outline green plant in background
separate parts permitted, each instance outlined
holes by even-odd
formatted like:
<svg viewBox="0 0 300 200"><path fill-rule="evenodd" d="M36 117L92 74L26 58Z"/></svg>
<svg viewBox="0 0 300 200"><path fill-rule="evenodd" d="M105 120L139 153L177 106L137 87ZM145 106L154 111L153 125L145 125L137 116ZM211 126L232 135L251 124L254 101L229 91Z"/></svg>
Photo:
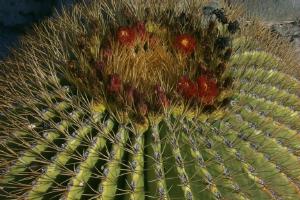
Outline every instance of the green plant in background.
<svg viewBox="0 0 300 200"><path fill-rule="evenodd" d="M75 5L73 9L43 23L35 29L35 35L24 37L21 49L15 50L9 58L1 63L0 80L0 198L5 199L129 199L133 200L158 199L300 199L299 181L300 173L299 155L300 143L299 133L300 127L299 102L300 84L297 79L299 63L291 46L283 39L279 38L257 21L250 22L238 21L242 15L239 7L222 4L222 9L210 7L207 1L183 1L180 5L173 1L144 1L140 0L124 1L111 0L101 1L95 0L88 3Z"/></svg>

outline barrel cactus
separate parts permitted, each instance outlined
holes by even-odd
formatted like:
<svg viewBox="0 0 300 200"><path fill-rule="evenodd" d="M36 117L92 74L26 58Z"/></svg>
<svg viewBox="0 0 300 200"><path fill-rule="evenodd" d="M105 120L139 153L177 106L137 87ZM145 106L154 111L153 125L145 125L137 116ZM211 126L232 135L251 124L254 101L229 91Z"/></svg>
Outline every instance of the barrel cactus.
<svg viewBox="0 0 300 200"><path fill-rule="evenodd" d="M183 1L103 0L93 0L76 5L71 9L38 25L31 34L24 36L20 49L15 49L7 59L1 62L0 75L0 195L1 199L99 199L103 200L118 199L140 200L145 199L239 199L300 199L300 165L299 160L300 140L299 136L300 124L300 83L297 79L299 62L290 44L266 28L257 20L246 21L243 17L241 8L236 5L227 5L223 2L219 8L211 7L208 1Z"/></svg>

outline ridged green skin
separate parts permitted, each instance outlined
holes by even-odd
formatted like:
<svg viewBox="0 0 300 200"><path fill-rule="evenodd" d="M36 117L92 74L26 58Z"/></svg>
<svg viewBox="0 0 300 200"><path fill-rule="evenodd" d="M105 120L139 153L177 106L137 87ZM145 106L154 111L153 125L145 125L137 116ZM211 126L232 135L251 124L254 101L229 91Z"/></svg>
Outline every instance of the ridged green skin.
<svg viewBox="0 0 300 200"><path fill-rule="evenodd" d="M0 199L66 199L70 200L89 199L109 200L116 199L142 200L147 199L181 200L202 199L255 199L259 200L270 199L286 199L295 200L300 199L300 165L299 161L300 139L299 133L300 127L300 81L282 72L280 59L270 53L244 47L242 41L237 39L234 43L235 54L230 61L229 73L235 78L232 101L218 114L210 114L206 118L181 115L170 112L157 119L152 119L149 126L143 126L130 122L121 125L103 105L95 105L91 99L64 86L53 72L55 68L44 68L40 66L27 70L21 69L24 75L19 77L31 77L32 81L25 82L20 79L19 88L6 86L7 77L16 72L13 68L8 74L2 73L1 83L6 89L1 97L1 102L12 102L17 99L8 98L14 94L24 98L9 108L2 106L0 133ZM28 58L27 63L30 65L34 58ZM32 51L38 53L42 46ZM7 62L3 65L11 66Z"/></svg>

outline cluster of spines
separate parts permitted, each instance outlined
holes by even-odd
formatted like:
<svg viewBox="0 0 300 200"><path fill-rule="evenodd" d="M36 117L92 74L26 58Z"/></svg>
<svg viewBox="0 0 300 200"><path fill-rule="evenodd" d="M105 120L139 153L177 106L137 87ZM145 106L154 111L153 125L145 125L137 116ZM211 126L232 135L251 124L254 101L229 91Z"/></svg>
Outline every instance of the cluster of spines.
<svg viewBox="0 0 300 200"><path fill-rule="evenodd" d="M202 181L206 184L209 191L212 195L213 196L217 199L221 198L221 194L218 189L216 185L212 176L207 168L205 163L201 152L198 145L200 145L196 140L197 135L195 135L191 133L196 132L200 134L202 133L202 128L200 127L194 127L190 125L188 121L182 121L183 125L183 129L182 130L184 139L188 141L187 143L190 147L191 154L193 158L196 162L195 161L196 168L195 166L196 171L202 179ZM210 141L206 140L203 140L206 144L203 145L210 145ZM193 127L193 128L189 128L189 126ZM220 171L222 175L222 173L224 172Z"/></svg>
<svg viewBox="0 0 300 200"><path fill-rule="evenodd" d="M178 127L176 127L176 123L174 124L170 123L171 120L165 119L167 129L169 134L166 139L167 139L169 144L171 145L172 153L173 156L175 160L175 166L183 193L185 199L187 200L191 200L195 198L192 191L191 182L190 178L187 173L186 170L186 164L181 152L180 145L180 139L181 135Z"/></svg>
<svg viewBox="0 0 300 200"><path fill-rule="evenodd" d="M69 137L68 141L67 141L61 145L60 149L61 149L55 156L51 158L52 164L49 165L45 171L45 174L38 178L36 182L36 188L33 188L29 194L28 193L29 198L41 198L43 194L47 193L51 186L52 187L54 182L52 181L56 179L56 178L61 172L61 168L67 164L70 160L72 155L74 156L75 162L80 162L85 159L88 152L84 149L78 156L75 156L77 152L76 151L79 145L84 145L82 139L87 138L88 138L87 134L88 135L93 127L90 125L86 125L84 121L82 126L78 129L77 129L75 137ZM96 124L101 118L101 116L97 116L95 120ZM82 159L80 156L82 153ZM73 173L70 170L69 173ZM86 142L89 144L88 140Z"/></svg>
<svg viewBox="0 0 300 200"><path fill-rule="evenodd" d="M295 131L281 125L270 125L270 117L264 118L254 111L249 111L244 107L259 100L240 97L243 99L237 99L241 105L233 104L233 106L243 108L240 114L231 114L222 123L230 124L228 132L225 125L221 127L222 133L217 133L218 129L214 129L215 124L200 124L192 123L195 127L189 127L190 120L183 120L174 125L166 119L166 127L152 128L153 142L152 146L154 152L153 156L148 155L156 161L155 167L156 171L157 193L161 199L169 199L168 193L170 189L170 181L165 179L174 178L172 173L164 171L163 163L168 162L167 154L158 145L170 145L172 156L174 160L173 173L177 174L178 183L177 187L181 188L184 193L184 198L191 200L194 194L192 188L203 180L207 185L202 192L211 192L213 198L223 198L225 188L235 191L239 198L248 199L248 194L244 192L249 190L238 177L243 173L259 187L262 187L264 192L274 199L279 199L283 195L282 191L278 193L280 186L270 183L270 177L266 176L256 163L247 162L249 156L265 159L263 163L268 166L267 171L272 170L276 173L281 173L282 180L288 180L291 187L297 189L297 179L295 170L288 170L290 165L288 162L278 163L280 158L268 153L269 149L280 150L280 155L286 154L291 161L298 162L295 156L289 157L291 152L297 152L297 142L290 147L291 139L297 136ZM128 128L120 128L115 135L108 134L113 127L114 121L108 120L100 130L101 134L88 137L90 128L87 123L94 121L88 118L81 122L76 119L83 115L82 111L73 111L66 115L61 115L65 120L53 124L61 133L68 128L73 120L77 124L82 123L84 131L79 131L77 135L70 135L69 142L74 144L77 136L82 144L86 139L90 140L86 151L79 155L75 155L72 147L65 156L80 157L76 158L79 162L74 172L65 169L63 160L57 161L59 155L50 160L66 173L67 171L72 178L66 180L71 184L67 184L66 198L70 198L78 192L83 196L90 197L91 194L85 194L85 187L88 187L88 179L95 175L91 173L93 163L90 161L101 156L96 153L94 148L104 148L105 142L113 142L110 152L103 158L106 162L99 176L102 180L98 190L95 194L100 198L111 198L123 189L117 187L117 181L122 175L120 167L122 163L122 151L130 151L133 156L128 165L128 185L124 192L131 195L134 200L136 195L143 190L144 186L140 192L137 182L143 180L142 170L143 157L143 139L142 134L147 132L131 131L135 133L133 140L126 140L125 133ZM37 190L48 188L54 184L53 180L57 175L48 167L37 181L33 181L35 186L28 195L46 196L48 191ZM201 180L194 180L192 173L185 170L192 164L184 157L189 151L197 172ZM255 133L267 133L271 127L273 132L281 134L279 142L262 134L256 137ZM271 109L261 100L253 109L259 111L265 109ZM243 172L230 164L233 158L242 166ZM68 108L67 103L57 103L56 108L63 110ZM52 113L44 110L45 120L51 120ZM62 145L66 147L56 147L56 151L65 150L69 145ZM57 194L61 193L58 187L62 187L63 183L53 187L57 189ZM29 124L30 129L35 129L39 124ZM43 135L51 140L51 132ZM250 131L254 127L263 129L259 131L257 130ZM41 181L46 174L49 179ZM275 146L271 148L267 148L266 144ZM93 122L91 127L98 127ZM183 147L188 144L188 151ZM291 136L283 135L290 132ZM161 135L165 130L165 137ZM286 140L280 141L285 136ZM243 123L241 119L248 121ZM99 119L104 117L100 114ZM261 147L260 142L265 145ZM80 134L87 134L86 137ZM38 143L34 146L39 147ZM221 173L223 178L219 177ZM38 148L42 151L46 150Z"/></svg>
<svg viewBox="0 0 300 200"><path fill-rule="evenodd" d="M50 149L60 149L57 144L61 143L60 138L65 134L64 130L68 124L67 121L62 121L59 124L60 119L55 118L55 113L60 113L62 114L64 110L70 108L69 104L65 102L53 104L52 109L46 110L40 110L34 118L37 120L36 123L32 122L27 123L27 124L22 131L12 133L14 136L7 144L2 146L4 148L11 151L16 147L17 154L13 162L13 166L9 167L2 180L4 183L8 181L12 181L14 183L7 189L10 190L20 184L24 181L29 182L21 176L26 176L31 174L34 179L39 173L46 171L42 166L47 163L48 156L52 155L51 154ZM7 156L7 152L4 150L2 151L4 158ZM35 160L38 156L42 160ZM22 192L22 190L16 190L16 192ZM24 183L24 189L26 189L26 184ZM50 126L51 128L49 131L47 130ZM45 119L46 123L42 123ZM16 177L16 182L13 181ZM20 143L13 143L14 141ZM17 182L19 178L20 183ZM25 124L27 122L22 122Z"/></svg>
<svg viewBox="0 0 300 200"><path fill-rule="evenodd" d="M99 152L100 152L105 148L106 142L105 136L106 138L112 129L114 124L113 124L112 120L108 119L101 130L101 132L98 137L96 137L92 138L92 144L89 148L88 152L90 152L85 161L84 161L80 164L79 171L73 178L74 179L70 180L71 186L70 190L67 196L67 198L75 199L77 195L83 195L84 191L84 187L82 187L82 184L86 184L92 175L93 168L98 160L99 156ZM101 191L103 191L102 185L101 184L99 191L98 189L99 195L100 196L101 195Z"/></svg>
<svg viewBox="0 0 300 200"><path fill-rule="evenodd" d="M158 125L152 125L151 130L152 140L153 142L151 146L152 146L153 152L152 158L154 163L153 165L155 165L153 167L155 171L156 184L156 191L158 199L163 200L168 200L169 198L168 194L168 190L166 186L166 183L164 169L164 165L162 155L163 146L162 145L159 132L159 128Z"/></svg>

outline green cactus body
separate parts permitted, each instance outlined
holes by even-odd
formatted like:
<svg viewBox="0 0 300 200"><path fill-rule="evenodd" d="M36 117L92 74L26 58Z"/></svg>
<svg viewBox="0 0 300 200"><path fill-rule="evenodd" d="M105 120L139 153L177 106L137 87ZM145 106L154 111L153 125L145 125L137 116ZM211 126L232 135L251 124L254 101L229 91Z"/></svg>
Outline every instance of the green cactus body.
<svg viewBox="0 0 300 200"><path fill-rule="evenodd" d="M174 200L227 199L247 200L280 199L300 200L300 165L299 160L300 138L300 83L295 74L297 60L289 57L293 53L283 39L263 35L259 38L249 35L252 29L266 33L254 24L241 23L237 34L234 27L230 30L234 36L228 44L220 38L227 36L227 18L232 21L237 18L238 8L223 6L227 15L223 16L221 10L216 10L207 18L200 11L208 1L184 1L180 7L173 1L163 1L150 8L145 1L94 1L87 4L78 4L70 11L65 11L62 15L45 22L36 28L34 36L26 36L20 49L14 51L10 57L1 63L0 74L0 199L28 199L32 200L63 199L71 200L88 199L110 200L117 199L139 200L148 199ZM91 67L106 54L102 50L112 35L116 34L121 44L132 45L131 30L123 26L129 19L146 22L146 29L136 29L142 32L141 40L144 50L132 49L123 55L118 43L112 43L112 57L105 61L114 66L116 57L120 66L128 66L122 56L135 60L141 66L144 59L154 66L159 62L166 66L165 71L161 71L160 86L153 91L147 86L148 77L141 79L135 75L142 72L120 71L121 67L107 67L101 75ZM203 82L205 91L212 87L208 97L200 93L200 100L192 98L187 102L184 97L195 94L182 90L180 94L172 88L185 70L167 69L167 65L191 65L200 56L216 78L218 84L204 76L207 69L201 69L200 75L192 70L187 72L197 77L199 92ZM173 37L164 24L174 25L182 19L184 23L177 26L181 34L189 30L200 29L200 37L206 37L213 42L198 44L195 35L182 34L177 37L175 47L179 52L164 45L156 45L155 33L162 37ZM149 91L143 96L131 96L132 88L124 86L125 96L119 90L120 81L118 76L138 85L135 89ZM227 68L220 73L220 59ZM207 19L217 24L207 28ZM182 77L183 83L195 83ZM197 47L206 49L197 54ZM150 42L143 43L143 37L148 38ZM185 62L186 57L193 61ZM229 54L223 57L225 50ZM213 54L206 54L210 49ZM224 84L229 79L230 85ZM160 55L162 59L155 60Z"/></svg>

